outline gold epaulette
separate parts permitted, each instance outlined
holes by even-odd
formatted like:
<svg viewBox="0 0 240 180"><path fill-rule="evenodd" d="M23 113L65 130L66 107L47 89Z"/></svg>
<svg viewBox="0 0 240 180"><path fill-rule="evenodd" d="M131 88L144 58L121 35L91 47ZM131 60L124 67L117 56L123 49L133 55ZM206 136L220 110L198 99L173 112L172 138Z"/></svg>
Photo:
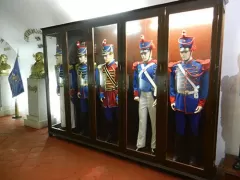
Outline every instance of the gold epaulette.
<svg viewBox="0 0 240 180"><path fill-rule="evenodd" d="M106 63L102 64L101 64L96 67L99 69L101 69L105 64Z"/></svg>
<svg viewBox="0 0 240 180"><path fill-rule="evenodd" d="M59 68L61 64L57 64L56 63L55 68Z"/></svg>
<svg viewBox="0 0 240 180"><path fill-rule="evenodd" d="M69 65L69 70L72 70L73 69L73 65Z"/></svg>
<svg viewBox="0 0 240 180"><path fill-rule="evenodd" d="M79 63L75 65L75 69L77 72L80 65Z"/></svg>

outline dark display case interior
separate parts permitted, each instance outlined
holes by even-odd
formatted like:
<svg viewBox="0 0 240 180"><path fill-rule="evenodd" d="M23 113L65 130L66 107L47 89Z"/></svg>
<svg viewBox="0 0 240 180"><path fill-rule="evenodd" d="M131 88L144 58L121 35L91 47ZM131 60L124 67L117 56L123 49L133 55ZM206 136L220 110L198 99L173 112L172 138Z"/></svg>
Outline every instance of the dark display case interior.
<svg viewBox="0 0 240 180"><path fill-rule="evenodd" d="M72 133L88 137L90 136L89 106L88 100L89 102L88 95L88 70L87 65L88 67L87 48L87 43L89 43L88 38L88 30L79 29L79 30L68 31L68 49L69 77L69 87L70 103L71 121L71 125Z"/></svg>
<svg viewBox="0 0 240 180"><path fill-rule="evenodd" d="M205 102L207 104L209 84L209 75L211 52L212 25L213 19L213 8L206 8L208 9L203 9L179 13L170 14L169 19L169 41L168 45L169 78L169 91L170 97L168 115L168 132L167 159L194 166L196 166L203 169L203 162L201 161L203 158L204 140L202 137L206 134L204 130L204 124L206 120L205 113ZM181 68L182 67L188 76L189 79L185 78ZM197 91L195 96L193 91ZM171 107L174 102L175 107ZM184 22L180 21L184 18ZM182 92L184 88L185 94ZM172 98L176 99L173 102Z"/></svg>
<svg viewBox="0 0 240 180"><path fill-rule="evenodd" d="M96 102L96 113L97 117L96 122L97 140L106 142L107 143L118 144L119 114L118 116L119 111L118 104L118 83L119 79L118 62L117 31L117 24L113 24L111 25L101 26L93 28L94 38L94 43L96 47L95 60L96 66L98 73L95 72L95 79L97 86L96 93L97 91Z"/></svg>
<svg viewBox="0 0 240 180"><path fill-rule="evenodd" d="M157 61L157 47L158 21L158 17L153 17L144 19L131 21L126 22L126 62L127 70L126 74L127 88L127 132L127 148L130 149L135 150L141 153L145 153L153 155L155 154L156 144L156 108L154 105L153 107L154 99L152 96L152 89L146 89L146 91L140 93L137 89L147 80L142 80L137 76L140 76L141 66L136 64L144 63L142 64L148 64L148 61ZM149 68L150 69L149 74L155 82L156 68L156 64ZM149 97L144 98L144 95L148 96L149 93ZM151 86L150 84L146 84L146 86ZM148 44L142 44L143 42ZM148 51L148 46L150 47ZM154 69L150 68L154 67Z"/></svg>

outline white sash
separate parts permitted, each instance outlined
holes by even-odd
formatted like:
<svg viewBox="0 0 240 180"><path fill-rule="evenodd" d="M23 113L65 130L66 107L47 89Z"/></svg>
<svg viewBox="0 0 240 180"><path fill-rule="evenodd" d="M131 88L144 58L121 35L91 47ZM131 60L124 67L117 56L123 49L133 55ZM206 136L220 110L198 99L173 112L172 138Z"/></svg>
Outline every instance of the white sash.
<svg viewBox="0 0 240 180"><path fill-rule="evenodd" d="M141 63L141 67L142 69L139 73L139 78L141 78L142 73L144 73L151 84L153 86L154 90L154 95L156 98L157 94L157 87L155 83L151 77L150 76L148 72L147 71L148 68L155 64L156 63L149 63L145 68L143 63L142 65Z"/></svg>
<svg viewBox="0 0 240 180"><path fill-rule="evenodd" d="M177 64L177 65L183 74L191 85L193 87L194 91L194 97L195 99L199 98L198 92L199 92L198 88L199 90L199 86L197 86L187 77L186 73L181 64Z"/></svg>

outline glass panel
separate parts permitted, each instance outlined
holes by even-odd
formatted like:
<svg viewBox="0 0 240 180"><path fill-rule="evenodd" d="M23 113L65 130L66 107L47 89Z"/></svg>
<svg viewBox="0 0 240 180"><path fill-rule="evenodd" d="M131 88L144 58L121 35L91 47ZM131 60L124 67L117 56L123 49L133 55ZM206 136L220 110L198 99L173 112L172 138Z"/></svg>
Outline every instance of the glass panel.
<svg viewBox="0 0 240 180"><path fill-rule="evenodd" d="M117 80L118 74L118 64L116 59L117 55L117 25L116 24L112 25L104 26L94 28L94 41L96 53L95 56L96 62L98 69L98 76L96 72L96 83L98 84L96 106L97 128L97 139L103 141L110 143L117 144L118 142L118 78Z"/></svg>
<svg viewBox="0 0 240 180"><path fill-rule="evenodd" d="M88 64L87 57L87 39L88 35L86 31L78 30L68 32L68 40L69 74L69 86L70 96L71 122L72 132L78 134L85 136L89 136L90 128L89 118L88 113L89 112L88 107L88 69L87 62Z"/></svg>
<svg viewBox="0 0 240 180"><path fill-rule="evenodd" d="M54 34L46 36L48 63L49 88L50 105L50 109L52 118L52 125L54 128L58 128L66 131L65 107L64 102L64 76L62 62L62 45L61 38L60 34Z"/></svg>
<svg viewBox="0 0 240 180"><path fill-rule="evenodd" d="M169 15L169 95L169 109L168 132L168 139L167 159L186 164L199 167L202 167L203 151L204 146L203 144L205 113L204 106L208 96L209 76L211 49L211 39L213 15L213 8L204 9L174 14Z"/></svg>
<svg viewBox="0 0 240 180"><path fill-rule="evenodd" d="M126 25L126 38L127 42L126 46L127 52L127 58L126 62L127 66L127 124L127 148L133 149L137 151L142 153L155 154L156 142L156 99L157 95L156 80L157 56L157 44L158 22L158 17L151 18L127 22Z"/></svg>

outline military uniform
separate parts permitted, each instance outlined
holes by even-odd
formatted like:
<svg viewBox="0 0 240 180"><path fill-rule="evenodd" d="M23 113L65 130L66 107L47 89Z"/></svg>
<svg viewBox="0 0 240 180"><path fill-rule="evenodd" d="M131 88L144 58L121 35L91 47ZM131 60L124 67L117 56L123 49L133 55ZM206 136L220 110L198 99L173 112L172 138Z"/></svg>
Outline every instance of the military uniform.
<svg viewBox="0 0 240 180"><path fill-rule="evenodd" d="M64 77L63 66L62 64L59 64L55 65L55 71L57 83L57 93L60 97L60 116L61 126L62 128L66 128L66 123L65 110L64 91ZM70 91L70 95L71 95L75 85L76 85L76 74L74 70L72 65L70 65L69 68L69 73ZM71 127L74 128L75 128L75 113L74 104L76 100L75 100L76 98L71 96L71 105L70 103L71 109ZM56 56L62 56L62 50L57 46Z"/></svg>
<svg viewBox="0 0 240 180"><path fill-rule="evenodd" d="M157 64L157 60L148 60L146 63L142 61L136 62L133 63L134 77L133 83L134 91L134 97L140 97L139 100L139 126L137 142L137 148L141 148L145 147L146 141L147 118L148 112L150 116L152 132L151 145L153 151L156 147L156 108L153 104L157 94L157 89L155 81ZM145 50L152 51L153 47L153 45L151 41L145 41L144 39L140 41L140 50Z"/></svg>
<svg viewBox="0 0 240 180"><path fill-rule="evenodd" d="M88 78L87 61L84 63L80 63L75 66L75 67L77 74L77 85L78 99L78 103L77 107L78 115L80 115L80 117L76 122L78 132L79 131L81 131L81 133L88 133L89 127L88 108ZM78 57L87 56L87 47L84 42L83 41L80 45L80 42L77 42L78 56Z"/></svg>
<svg viewBox="0 0 240 180"><path fill-rule="evenodd" d="M104 109L104 113L106 121L106 125L108 133L108 136L112 136L116 135L116 132L113 120L117 120L118 100L118 84L117 71L118 65L117 63L113 58L110 62L102 64L98 66L99 72L100 93L99 98L103 101L102 105ZM106 55L110 53L113 53L113 45L111 44L103 44L102 55Z"/></svg>
<svg viewBox="0 0 240 180"><path fill-rule="evenodd" d="M86 58L86 62L80 63L78 63L75 67L77 75L77 88L78 104L77 109L78 113L80 116L80 120L77 120L76 122L77 130L80 130L82 134L83 133L87 134L89 129L89 125L88 108L88 69L87 60ZM87 47L85 42L77 42L78 56L78 57L87 56ZM96 67L95 69L95 77L99 76L98 75L98 71Z"/></svg>
<svg viewBox="0 0 240 180"><path fill-rule="evenodd" d="M199 134L199 125L201 116L201 112L195 113L197 107L199 106L203 107L205 103L208 94L209 80L209 74L210 60L201 60L191 59L186 61L180 61L172 63L173 62L169 63L170 79L169 87L170 99L171 104L175 103L176 134L177 133L176 151L177 156L182 156L182 153L185 151L183 146L181 142L184 140L186 123L188 120L190 124L191 134L191 142L190 152L190 156L196 157L196 153L198 145L197 142L197 138ZM194 38L183 35L179 40L179 46L180 50L188 49L191 51L193 51Z"/></svg>

